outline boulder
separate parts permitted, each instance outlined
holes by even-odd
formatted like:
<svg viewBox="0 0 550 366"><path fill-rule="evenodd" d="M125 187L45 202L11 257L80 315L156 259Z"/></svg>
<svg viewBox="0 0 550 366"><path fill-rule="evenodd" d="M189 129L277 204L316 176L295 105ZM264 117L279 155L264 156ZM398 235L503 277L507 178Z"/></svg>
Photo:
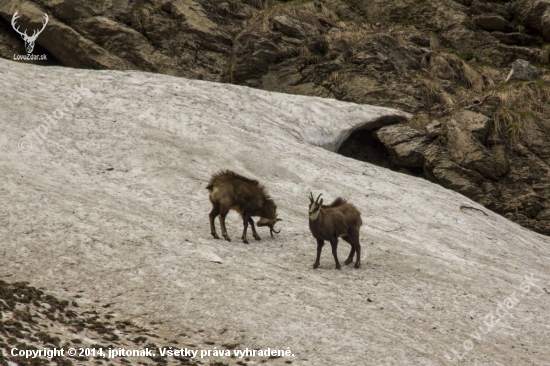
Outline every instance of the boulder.
<svg viewBox="0 0 550 366"><path fill-rule="evenodd" d="M306 23L297 21L297 20L291 18L285 14L281 14L274 17L272 22L274 29L289 37L302 39L314 36L318 33L316 29L312 26Z"/></svg>
<svg viewBox="0 0 550 366"><path fill-rule="evenodd" d="M527 60L518 59L512 63L512 68L509 73L506 79L506 82L513 81L526 81L533 80L537 78L537 69L528 62Z"/></svg>
<svg viewBox="0 0 550 366"><path fill-rule="evenodd" d="M484 180L478 173L465 169L450 159L448 155L438 142L434 141L428 146L424 152L425 163L424 170L428 178L440 184L446 188L457 191L474 200L479 201L483 200L484 194L478 183Z"/></svg>
<svg viewBox="0 0 550 366"><path fill-rule="evenodd" d="M447 147L450 158L466 169L476 171L484 177L491 179L496 179L507 173L509 169L505 156L500 156L501 151L488 149L484 144L493 122L484 115L466 110L459 110L451 116L447 123Z"/></svg>
<svg viewBox="0 0 550 366"><path fill-rule="evenodd" d="M434 120L427 125L426 124L425 130L427 135L432 138L435 138L442 135L443 133L442 123L438 120Z"/></svg>
<svg viewBox="0 0 550 366"><path fill-rule="evenodd" d="M474 17L474 24L488 31L513 32L517 31L517 27L516 27L509 22L505 20L502 16L493 14L485 14Z"/></svg>
<svg viewBox="0 0 550 366"><path fill-rule="evenodd" d="M193 0L174 0L164 4L163 7L169 7L172 15L181 22L178 24L187 31L198 35L202 38L219 41L227 44L231 43L230 37L223 34L215 23L210 20L200 4Z"/></svg>
<svg viewBox="0 0 550 366"><path fill-rule="evenodd" d="M408 168L422 168L424 165L424 152L431 141L427 136L420 132L405 124L397 124L380 128L375 134L379 141L385 146L389 153L391 159L394 164Z"/></svg>

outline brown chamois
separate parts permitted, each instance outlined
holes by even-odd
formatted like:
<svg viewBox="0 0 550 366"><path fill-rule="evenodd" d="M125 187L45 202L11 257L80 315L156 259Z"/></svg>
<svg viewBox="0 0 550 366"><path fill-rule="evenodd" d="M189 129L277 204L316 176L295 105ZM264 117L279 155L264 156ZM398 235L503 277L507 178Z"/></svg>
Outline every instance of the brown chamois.
<svg viewBox="0 0 550 366"><path fill-rule="evenodd" d="M244 229L242 235L242 239L244 243L248 244L247 235L248 224L250 223L255 240L261 240L255 229L252 216L261 216L257 223L258 227L263 226L269 226L272 238L273 232L277 233L281 232L274 230L275 223L282 220L278 218L276 212L277 206L266 192L264 188L258 181L244 177L229 170L225 170L213 175L206 187L209 192L209 199L213 207L209 214L211 233L215 239L219 239L216 230L214 220L220 214L220 224L223 236L227 241L231 241L226 229L225 222L225 218L231 208L236 211L242 216Z"/></svg>
<svg viewBox="0 0 550 366"><path fill-rule="evenodd" d="M357 257L354 268L360 268L361 248L359 238L360 228L362 224L361 215L356 207L340 197L336 198L330 205L322 205L323 199L319 200L322 194L314 201L312 193L310 193L309 218L309 227L312 234L317 239L317 254L313 269L319 266L321 252L325 240L330 241L332 251L336 264L336 269L340 270L341 266L338 260L337 253L338 238L342 238L351 245L351 251L345 263L347 265L353 261L354 254L357 253Z"/></svg>

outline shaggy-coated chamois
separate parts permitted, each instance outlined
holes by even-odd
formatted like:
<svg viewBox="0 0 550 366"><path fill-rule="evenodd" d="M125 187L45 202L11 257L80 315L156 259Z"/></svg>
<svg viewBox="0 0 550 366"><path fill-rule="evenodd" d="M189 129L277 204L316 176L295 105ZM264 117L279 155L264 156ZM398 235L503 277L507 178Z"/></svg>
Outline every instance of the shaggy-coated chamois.
<svg viewBox="0 0 550 366"><path fill-rule="evenodd" d="M243 217L243 224L244 228L242 236L242 241L248 245L247 234L248 223L251 224L253 235L256 240L261 240L255 229L254 223L251 216L261 216L257 223L258 227L263 226L269 226L272 238L273 232L277 233L281 232L274 230L275 223L282 220L278 218L276 212L277 206L266 192L264 188L258 181L244 177L229 170L225 170L213 175L206 187L209 192L209 199L213 206L209 216L212 236L217 239L219 238L216 232L214 220L220 214L220 224L223 236L226 240L231 241L226 229L225 222L225 218L231 208L236 211Z"/></svg>
<svg viewBox="0 0 550 366"><path fill-rule="evenodd" d="M321 252L325 240L330 241L332 251L336 264L336 269L340 270L341 266L338 260L337 253L338 238L342 238L351 245L351 251L345 263L347 265L353 261L354 254L357 253L357 258L354 268L360 268L361 247L359 240L359 236L360 228L362 224L361 215L356 207L340 197L336 198L330 205L322 205L324 199L319 200L322 194L314 201L312 193L310 193L309 218L309 227L312 234L317 240L317 256L313 268L317 268L319 265Z"/></svg>

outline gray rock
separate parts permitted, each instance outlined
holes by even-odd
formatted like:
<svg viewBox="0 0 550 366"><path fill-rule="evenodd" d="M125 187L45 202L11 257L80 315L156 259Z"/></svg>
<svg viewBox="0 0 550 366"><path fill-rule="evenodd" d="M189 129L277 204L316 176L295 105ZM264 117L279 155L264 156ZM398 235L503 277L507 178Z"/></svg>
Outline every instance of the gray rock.
<svg viewBox="0 0 550 366"><path fill-rule="evenodd" d="M452 115L447 124L447 143L448 153L451 159L460 164L461 167L478 172L485 178L496 179L506 174L509 169L506 158L499 155L504 152L490 150L483 144L492 125L492 120L483 115L466 110L460 110Z"/></svg>
<svg viewBox="0 0 550 366"><path fill-rule="evenodd" d="M419 46L421 47L425 47L429 48L430 44L430 40L429 39L418 34L413 34L408 38L410 42L414 43Z"/></svg>
<svg viewBox="0 0 550 366"><path fill-rule="evenodd" d="M517 31L517 27L516 27L507 21L500 15L488 14L478 16L474 17L474 24L488 31L496 31L508 33L509 32L513 32Z"/></svg>
<svg viewBox="0 0 550 366"><path fill-rule="evenodd" d="M425 163L424 170L428 178L439 183L446 188L454 190L476 201L482 200L484 195L482 190L479 186L479 182L483 181L482 176L476 172L465 169L455 162L451 160L437 141L434 141L424 152Z"/></svg>
<svg viewBox="0 0 550 366"><path fill-rule="evenodd" d="M380 128L375 134L379 141L385 146L389 153L391 158L394 163L407 168L422 168L424 164L424 152L431 141L427 136L407 125L403 124L397 124Z"/></svg>
<svg viewBox="0 0 550 366"><path fill-rule="evenodd" d="M528 62L527 60L518 59L512 63L512 68L509 73L507 77L506 82L513 81L527 81L532 80L537 78L537 69Z"/></svg>
<svg viewBox="0 0 550 366"><path fill-rule="evenodd" d="M429 137L434 138L443 135L442 124L441 122L437 120L433 120L432 122L428 124L425 128L426 132Z"/></svg>
<svg viewBox="0 0 550 366"><path fill-rule="evenodd" d="M305 38L313 36L317 34L317 30L310 25L306 23L302 23L285 15L278 15L273 18L273 24L274 28L283 34L290 37L295 38Z"/></svg>

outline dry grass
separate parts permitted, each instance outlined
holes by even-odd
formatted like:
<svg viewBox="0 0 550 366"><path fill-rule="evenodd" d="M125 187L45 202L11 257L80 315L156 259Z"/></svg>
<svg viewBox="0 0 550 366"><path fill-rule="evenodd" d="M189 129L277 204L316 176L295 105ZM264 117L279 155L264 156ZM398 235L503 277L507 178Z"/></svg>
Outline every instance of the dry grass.
<svg viewBox="0 0 550 366"><path fill-rule="evenodd" d="M502 87L487 94L486 96L497 97L500 103L493 115L496 131L503 136L511 143L517 143L525 130L526 123L536 123L537 119L546 119L550 114L550 87L543 82L530 82L524 83L507 84Z"/></svg>
<svg viewBox="0 0 550 366"><path fill-rule="evenodd" d="M345 43L345 48L351 52L353 52L357 50L364 44L366 39L371 35L378 33L371 29L370 25L365 25L357 28L353 28L349 27L343 31L325 36L329 44L341 43Z"/></svg>
<svg viewBox="0 0 550 366"><path fill-rule="evenodd" d="M435 79L430 79L422 77L418 77L417 79L421 84L425 95L427 107L430 108L437 104L444 105L453 105L454 103L452 96L447 93L439 81Z"/></svg>
<svg viewBox="0 0 550 366"><path fill-rule="evenodd" d="M425 128L432 120L429 115L425 112L421 112L414 115L415 116L408 121L408 122L410 126L421 132L425 132Z"/></svg>
<svg viewBox="0 0 550 366"><path fill-rule="evenodd" d="M545 44L541 47L540 54L540 62L544 65L549 65L550 63L550 44Z"/></svg>
<svg viewBox="0 0 550 366"><path fill-rule="evenodd" d="M517 143L524 131L524 126L527 118L532 119L532 114L506 105L500 105L494 113L493 118L495 125L495 129L498 134L504 136L508 142Z"/></svg>
<svg viewBox="0 0 550 366"><path fill-rule="evenodd" d="M482 76L463 60L456 55L441 52L435 54L425 55L421 61L421 68L425 70L435 78L447 79L451 79L463 85L468 88L476 91L480 91L484 89L484 81Z"/></svg>
<svg viewBox="0 0 550 366"><path fill-rule="evenodd" d="M338 70L336 70L331 73L327 79L330 83L334 83L339 82L337 81L341 79L340 71Z"/></svg>
<svg viewBox="0 0 550 366"><path fill-rule="evenodd" d="M430 49L435 52L438 52L440 47L439 45L439 41L436 34L431 33L429 37L429 39Z"/></svg>
<svg viewBox="0 0 550 366"><path fill-rule="evenodd" d="M270 2L269 0L243 0L243 3L251 6L257 9L264 9L268 7Z"/></svg>
<svg viewBox="0 0 550 366"><path fill-rule="evenodd" d="M310 1L295 1L287 3L280 3L264 0L255 0L262 3L261 7L257 6L260 10L250 19L244 23L243 31L237 37L238 39L241 35L254 30L262 32L269 32L271 19L276 15L286 15L303 23L306 23L320 29L322 28L316 15L318 11L315 7L314 3ZM334 22L338 21L337 15L321 4L321 14Z"/></svg>

